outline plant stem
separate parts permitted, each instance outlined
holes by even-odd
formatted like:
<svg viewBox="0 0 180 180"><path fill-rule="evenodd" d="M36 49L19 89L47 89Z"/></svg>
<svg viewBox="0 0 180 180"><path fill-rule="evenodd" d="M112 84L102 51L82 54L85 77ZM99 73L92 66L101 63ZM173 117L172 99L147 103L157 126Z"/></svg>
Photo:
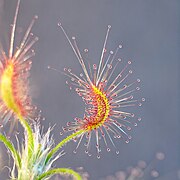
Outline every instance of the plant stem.
<svg viewBox="0 0 180 180"><path fill-rule="evenodd" d="M28 157L30 158L32 155L34 148L34 138L32 129L26 120L20 115L18 115L19 121L25 130L27 134L28 141L27 146L28 144Z"/></svg>
<svg viewBox="0 0 180 180"><path fill-rule="evenodd" d="M84 132L85 131L82 130L78 131L68 136L60 142L59 143L58 145L51 150L47 156L47 158L45 162L45 164L49 161L52 156L63 146L68 142L71 140Z"/></svg>
<svg viewBox="0 0 180 180"><path fill-rule="evenodd" d="M72 176L77 180L82 180L81 176L76 172L71 169L65 168L56 168L58 169L53 169L46 172L39 176L36 180L42 180L43 178L57 174L68 174Z"/></svg>

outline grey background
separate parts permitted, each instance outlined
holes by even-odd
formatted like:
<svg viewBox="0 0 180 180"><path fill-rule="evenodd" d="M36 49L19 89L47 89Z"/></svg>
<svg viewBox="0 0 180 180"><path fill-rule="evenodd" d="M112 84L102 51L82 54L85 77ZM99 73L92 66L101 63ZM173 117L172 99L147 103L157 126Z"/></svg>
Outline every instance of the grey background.
<svg viewBox="0 0 180 180"><path fill-rule="evenodd" d="M33 65L31 73L32 95L35 103L42 111L42 115L47 118L42 123L46 130L49 125L56 125L53 131L56 142L60 141L62 138L59 134L61 127L65 125L67 121L71 121L75 117L82 117L84 109L81 99L65 85L66 78L61 74L56 72L47 70L48 64L62 71L64 67L71 67L74 72L81 72L80 67L72 51L63 34L57 25L60 19L70 36L76 36L80 49L88 48L90 52L89 56L92 63L98 62L106 30L108 23L112 26L108 45L112 50L120 43L124 44L120 54L125 61L132 59L133 63L132 68L134 71L134 80L138 77L141 79L141 86L140 97L145 97L146 101L141 109L139 113L143 120L138 127L133 129L131 133L133 140L128 144L115 141L120 152L119 156L112 152L108 153L103 153L102 157L99 161L95 156L89 157L85 154L83 146L79 150L77 154L73 154L72 151L75 146L72 142L68 144L66 148L67 154L61 158L56 163L56 167L70 167L74 168L83 166L90 175L90 180L96 180L105 177L129 166L133 166L141 159L150 163L153 159L154 155L157 151L161 151L165 153L166 159L159 165L158 169L163 178L161 179L175 179L178 177L167 178L165 174L174 173L175 175L180 165L180 146L179 142L180 134L179 128L180 128L178 107L179 103L179 76L178 72L180 55L178 51L180 46L179 41L179 10L180 0L174 0L89 0L22 0L18 20L18 27L25 29L30 22L33 15L37 14L39 18L32 30L40 39L35 46L36 55L33 59ZM1 36L7 37L3 44L7 44L9 33L9 25L12 21L14 14L16 4L16 0L0 0L0 22ZM8 170L5 169L1 171L0 179L7 179ZM8 157L4 155L3 162L8 165ZM6 149L1 145L1 153L6 154Z"/></svg>

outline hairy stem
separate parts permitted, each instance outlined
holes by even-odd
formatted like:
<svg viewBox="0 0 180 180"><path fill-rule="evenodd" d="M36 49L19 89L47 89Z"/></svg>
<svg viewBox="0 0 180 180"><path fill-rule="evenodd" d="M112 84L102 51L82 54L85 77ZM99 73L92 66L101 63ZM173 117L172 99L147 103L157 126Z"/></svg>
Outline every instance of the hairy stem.
<svg viewBox="0 0 180 180"><path fill-rule="evenodd" d="M51 150L47 156L47 158L45 164L46 164L57 151L68 142L74 138L78 136L84 132L85 131L81 130L79 131L78 131L68 136L60 142L59 143L58 145Z"/></svg>
<svg viewBox="0 0 180 180"><path fill-rule="evenodd" d="M20 115L18 117L21 124L25 130L27 134L28 141L27 146L28 144L28 157L30 158L32 155L34 148L34 140L33 133L32 129L26 120Z"/></svg>
<svg viewBox="0 0 180 180"><path fill-rule="evenodd" d="M36 180L41 180L46 177L55 175L56 174L68 174L74 177L75 180L82 180L81 176L76 172L71 169L65 168L56 168L58 169L53 169L46 172L39 176Z"/></svg>

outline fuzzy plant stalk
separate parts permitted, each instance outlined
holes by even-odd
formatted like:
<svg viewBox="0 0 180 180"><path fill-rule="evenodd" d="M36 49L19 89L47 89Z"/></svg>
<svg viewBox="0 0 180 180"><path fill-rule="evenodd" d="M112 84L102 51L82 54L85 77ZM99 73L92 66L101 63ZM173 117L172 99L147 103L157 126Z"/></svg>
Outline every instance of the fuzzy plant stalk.
<svg viewBox="0 0 180 180"><path fill-rule="evenodd" d="M46 133L41 132L40 129L40 125L36 123L34 123L34 127L32 131L33 142L33 147L31 155L28 152L28 147L32 146L32 145L28 145L32 142L28 141L28 139L26 129L24 134L25 138L24 143L19 141L17 137L17 144L18 148L17 150L9 139L5 136L1 134L0 135L0 141L3 142L6 147L10 152L12 156L14 163L14 165L11 171L11 177L9 177L13 180L39 180L48 179L56 174L60 174L63 175L65 174L71 176L76 180L81 180L81 176L78 173L71 169L67 168L52 168L52 164L60 157L63 155L63 151L49 158L48 155L52 150L53 144L54 146L54 141L50 135L51 129L51 128L48 129Z"/></svg>

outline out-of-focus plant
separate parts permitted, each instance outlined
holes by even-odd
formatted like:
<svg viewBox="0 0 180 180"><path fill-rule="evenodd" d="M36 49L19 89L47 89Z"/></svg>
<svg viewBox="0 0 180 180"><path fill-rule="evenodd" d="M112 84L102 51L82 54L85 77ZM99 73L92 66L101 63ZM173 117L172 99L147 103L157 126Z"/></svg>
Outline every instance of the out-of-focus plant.
<svg viewBox="0 0 180 180"><path fill-rule="evenodd" d="M39 39L33 36L31 32L34 23L37 18L37 16L34 17L27 30L19 46L18 46L14 52L14 44L17 20L20 0L18 0L11 32L10 39L10 44L8 53L5 52L1 45L0 52L0 110L2 122L1 127L9 121L11 122L10 133L12 133L15 122L19 121L24 128L24 132L25 138L24 143L17 139L18 143L18 148L17 150L10 140L4 135L0 133L0 141L3 142L6 147L10 152L14 161L14 165L11 171L11 179L24 180L37 180L46 179L51 176L58 173L62 174L68 174L72 175L75 179L81 179L80 175L71 169L63 168L52 169L52 163L61 156L60 154L55 156L52 150L54 144L52 139L50 136L50 128L45 135L40 133L40 129L39 125L35 123L34 129L30 126L28 122L29 120L36 121L40 118L39 112L38 112L36 107L32 105L31 100L29 93L29 81L29 72L31 68L31 62L30 58L34 55L34 50L32 50L32 45Z"/></svg>

